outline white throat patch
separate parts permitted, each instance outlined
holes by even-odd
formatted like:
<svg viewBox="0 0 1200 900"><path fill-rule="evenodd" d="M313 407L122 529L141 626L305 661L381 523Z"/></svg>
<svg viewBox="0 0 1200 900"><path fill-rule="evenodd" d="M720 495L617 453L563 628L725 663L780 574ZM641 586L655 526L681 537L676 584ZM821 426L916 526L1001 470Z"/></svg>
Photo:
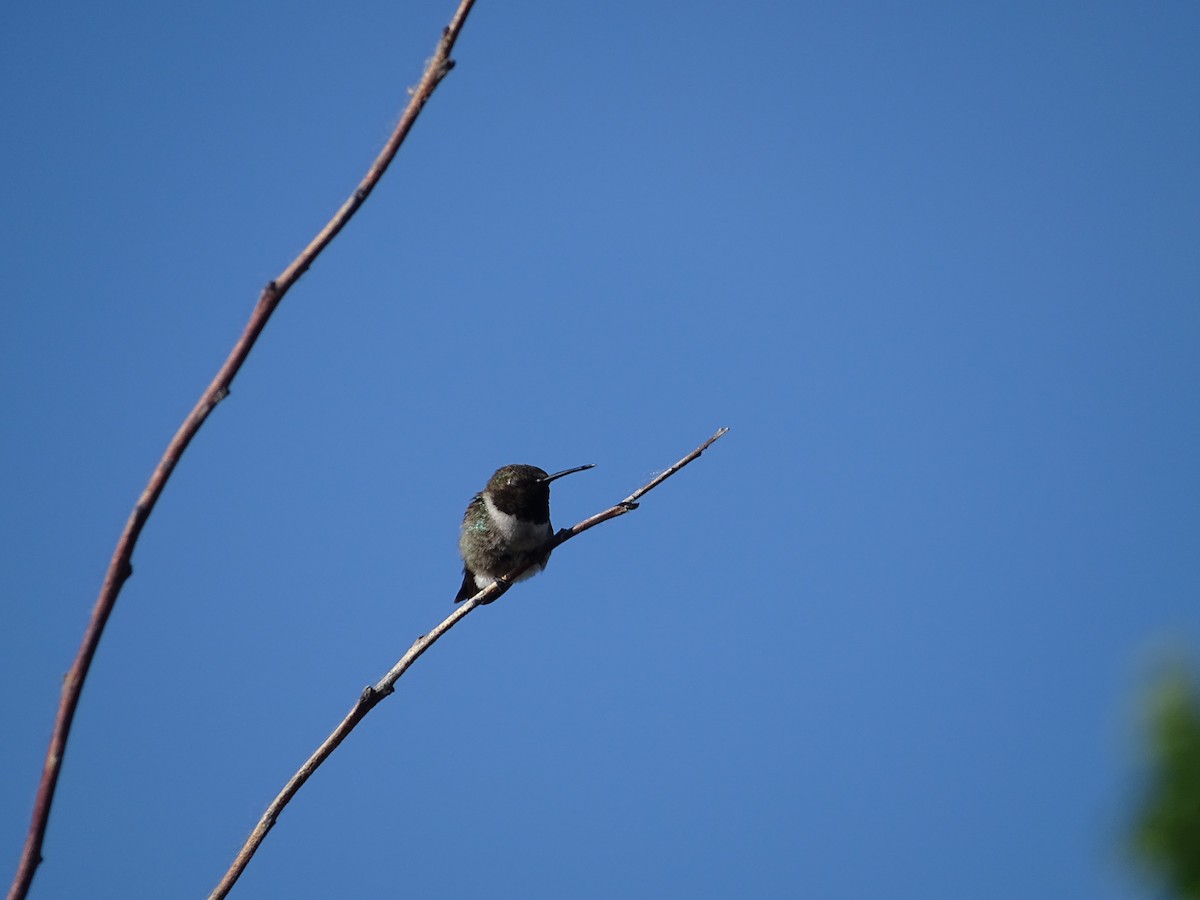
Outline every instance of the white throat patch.
<svg viewBox="0 0 1200 900"><path fill-rule="evenodd" d="M488 513L498 532L516 549L533 549L546 542L552 535L552 528L549 522L541 523L533 523L523 522L514 516L499 510L488 494L484 492L483 500Z"/></svg>

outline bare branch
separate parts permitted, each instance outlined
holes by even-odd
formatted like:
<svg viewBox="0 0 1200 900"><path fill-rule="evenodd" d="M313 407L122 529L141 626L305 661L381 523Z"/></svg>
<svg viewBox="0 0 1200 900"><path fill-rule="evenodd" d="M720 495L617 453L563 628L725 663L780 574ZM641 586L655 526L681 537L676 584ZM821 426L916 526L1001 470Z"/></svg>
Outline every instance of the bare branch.
<svg viewBox="0 0 1200 900"><path fill-rule="evenodd" d="M696 459L718 439L728 432L728 428L724 426L699 447L667 469L619 503L587 519L568 529L562 529L555 536L552 547L556 547L583 532L603 522L624 514L638 508L638 500L644 495Z"/></svg>
<svg viewBox="0 0 1200 900"><path fill-rule="evenodd" d="M284 808L308 779L364 717L384 698L394 692L396 682L429 647L477 607L491 602L507 592L516 578L536 562L515 570L464 602L430 632L419 637L404 655L379 682L364 689L358 700L343 720L292 777L264 813L218 885L210 895L209 900L219 900L226 897ZM637 500L698 457L729 429L721 428L702 445L617 504L569 528L559 530L549 546L556 547L600 523L616 518L637 508Z"/></svg>
<svg viewBox="0 0 1200 900"><path fill-rule="evenodd" d="M230 386L278 304L366 200L384 174L430 96L453 66L450 54L475 0L462 0L457 9L391 137L355 190L321 231L282 273L264 288L244 330L223 365L173 437L138 500L118 540L77 655L63 682L60 702L35 801L25 846L8 896L9 900L24 900L39 863L49 815L73 719L85 680L107 621L126 580L132 575L132 553L142 530L180 458L213 409L229 394Z"/></svg>

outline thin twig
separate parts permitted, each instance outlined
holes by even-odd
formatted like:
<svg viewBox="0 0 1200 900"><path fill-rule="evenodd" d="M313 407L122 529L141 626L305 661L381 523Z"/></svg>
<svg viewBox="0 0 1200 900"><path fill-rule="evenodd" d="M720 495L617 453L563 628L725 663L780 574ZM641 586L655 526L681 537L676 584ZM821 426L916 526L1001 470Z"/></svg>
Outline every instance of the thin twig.
<svg viewBox="0 0 1200 900"><path fill-rule="evenodd" d="M132 575L132 553L142 530L180 458L213 409L229 394L231 385L266 324L285 295L367 199L387 169L428 99L454 64L449 56L475 0L462 0L390 138L354 192L318 234L281 274L264 288L244 330L223 365L173 437L138 500L117 543L76 658L65 677L54 726L34 804L28 835L7 900L25 900L41 857L41 849L71 726L85 680L107 621L126 580Z"/></svg>
<svg viewBox="0 0 1200 900"><path fill-rule="evenodd" d="M293 776L267 808L218 885L210 895L208 900L223 900L238 879L285 807L308 779L367 714L383 699L394 692L396 682L419 657L441 637L477 607L493 601L509 590L512 584L534 562L515 570L467 600L431 631L419 637L399 661L375 685L366 687L349 713ZM553 548L605 521L616 518L637 508L637 500L698 457L729 429L721 428L703 444L621 502L569 528L560 529L549 544Z"/></svg>
<svg viewBox="0 0 1200 900"><path fill-rule="evenodd" d="M704 451L730 429L723 427L699 447L667 469L619 503L567 529L560 530L556 535L551 546L556 547L583 532L603 522L636 509L640 498L684 467L699 457Z"/></svg>

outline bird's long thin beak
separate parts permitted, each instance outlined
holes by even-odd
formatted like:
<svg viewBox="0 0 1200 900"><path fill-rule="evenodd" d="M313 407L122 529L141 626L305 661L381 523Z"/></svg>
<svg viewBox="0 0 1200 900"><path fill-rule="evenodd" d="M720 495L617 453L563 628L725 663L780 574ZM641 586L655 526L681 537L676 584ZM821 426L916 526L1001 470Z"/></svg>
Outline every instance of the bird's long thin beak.
<svg viewBox="0 0 1200 900"><path fill-rule="evenodd" d="M593 468L595 464L588 464L564 470L545 477L539 480L540 483L548 483L561 477L574 473Z"/></svg>

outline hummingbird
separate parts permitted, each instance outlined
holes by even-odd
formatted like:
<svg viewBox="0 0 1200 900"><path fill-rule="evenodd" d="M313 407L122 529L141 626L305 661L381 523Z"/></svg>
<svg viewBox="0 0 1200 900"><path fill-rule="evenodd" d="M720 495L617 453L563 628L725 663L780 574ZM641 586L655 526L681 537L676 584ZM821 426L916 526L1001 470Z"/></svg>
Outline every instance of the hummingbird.
<svg viewBox="0 0 1200 900"><path fill-rule="evenodd" d="M594 467L588 464L549 474L536 466L515 464L501 467L490 478L485 488L470 501L463 518L459 546L464 563L464 580L454 602L462 602L522 565L531 565L517 580L529 578L546 567L551 552L544 547L555 534L549 516L550 483L558 478Z"/></svg>

